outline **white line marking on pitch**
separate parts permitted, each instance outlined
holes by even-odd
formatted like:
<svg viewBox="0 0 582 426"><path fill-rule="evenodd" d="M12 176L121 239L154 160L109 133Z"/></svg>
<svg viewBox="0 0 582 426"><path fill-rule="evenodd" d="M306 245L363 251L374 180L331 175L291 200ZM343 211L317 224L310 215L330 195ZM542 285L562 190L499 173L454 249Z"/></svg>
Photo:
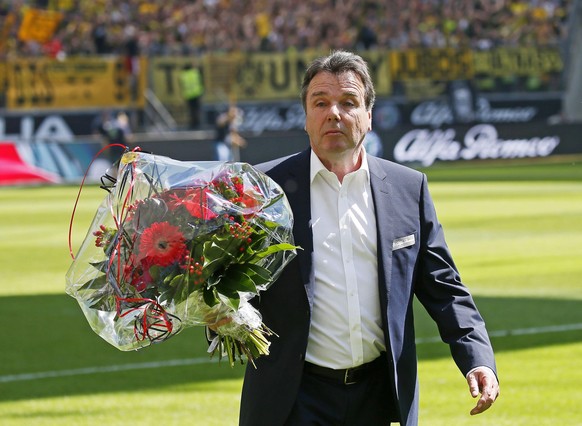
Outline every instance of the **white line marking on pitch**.
<svg viewBox="0 0 582 426"><path fill-rule="evenodd" d="M180 359L152 362L81 368L77 369L48 371L44 372L9 375L0 376L0 383L4 383L63 377L115 372L123 371L147 369L171 367L215 363L219 361L206 357L198 358ZM512 336L562 332L578 330L582 330L582 323L570 324L552 326L493 331L488 334L492 337L507 337ZM431 338L419 338L415 343L419 344L435 343L441 341L440 337L433 337Z"/></svg>
<svg viewBox="0 0 582 426"><path fill-rule="evenodd" d="M530 335L548 333L553 333L571 331L582 330L582 323L578 323L574 324L568 324L552 326L538 327L518 329L493 331L489 332L489 337L504 337L524 335ZM441 341L440 337L433 337L429 338L418 338L416 341L417 344L442 342Z"/></svg>
<svg viewBox="0 0 582 426"><path fill-rule="evenodd" d="M199 358L181 359L151 362L105 366L100 366L83 368L66 370L57 370L44 372L20 374L0 376L0 383L33 380L48 378L52 378L93 374L146 369L191 365L213 363L218 361L206 357L204 358Z"/></svg>

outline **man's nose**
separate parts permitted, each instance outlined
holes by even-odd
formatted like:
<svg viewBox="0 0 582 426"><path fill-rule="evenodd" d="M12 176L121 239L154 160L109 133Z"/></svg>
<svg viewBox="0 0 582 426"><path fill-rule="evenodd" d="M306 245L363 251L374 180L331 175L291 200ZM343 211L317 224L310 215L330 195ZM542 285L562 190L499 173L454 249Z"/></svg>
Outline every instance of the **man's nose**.
<svg viewBox="0 0 582 426"><path fill-rule="evenodd" d="M337 105L331 105L329 109L328 115L328 119L329 121L333 120L340 121L341 118L339 109Z"/></svg>

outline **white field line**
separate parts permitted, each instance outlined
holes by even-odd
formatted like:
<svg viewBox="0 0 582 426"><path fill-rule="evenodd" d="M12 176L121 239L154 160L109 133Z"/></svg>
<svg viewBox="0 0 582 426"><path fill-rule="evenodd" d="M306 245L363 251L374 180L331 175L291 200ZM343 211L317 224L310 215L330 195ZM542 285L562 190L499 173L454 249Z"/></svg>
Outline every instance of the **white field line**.
<svg viewBox="0 0 582 426"><path fill-rule="evenodd" d="M100 366L65 370L58 370L34 373L29 373L0 376L0 383L35 380L39 379L72 376L87 375L101 373L106 373L133 370L137 370L159 368L213 363L218 361L207 356L203 358L194 358L169 360L154 362L150 362L104 366Z"/></svg>
<svg viewBox="0 0 582 426"><path fill-rule="evenodd" d="M553 333L571 331L582 330L582 323L576 323L574 324L566 324L562 325L538 327L507 330L503 330L491 331L488 333L490 337L507 337L525 335L531 335L547 333ZM416 340L416 344L433 343L441 342L440 337L432 337L428 338L419 338ZM1 375L0 377L0 383L1 381Z"/></svg>
<svg viewBox="0 0 582 426"><path fill-rule="evenodd" d="M0 376L0 383L27 381L50 378L54 378L124 371L160 368L214 363L219 362L215 359L207 357L202 358L192 358L140 363L115 365L64 370L57 370L51 371ZM506 330L493 331L488 334L492 337L506 337L524 335L531 335L547 333L554 333L578 330L582 330L582 323L551 326ZM429 338L420 338L415 343L420 344L436 343L441 341L440 337L433 337Z"/></svg>

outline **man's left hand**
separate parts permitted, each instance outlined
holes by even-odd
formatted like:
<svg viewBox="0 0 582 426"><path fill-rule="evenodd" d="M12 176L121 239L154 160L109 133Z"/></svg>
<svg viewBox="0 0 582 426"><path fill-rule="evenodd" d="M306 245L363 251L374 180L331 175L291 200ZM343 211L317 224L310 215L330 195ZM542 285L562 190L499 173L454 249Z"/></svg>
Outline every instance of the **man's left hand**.
<svg viewBox="0 0 582 426"><path fill-rule="evenodd" d="M482 394L475 407L471 410L470 414L473 415L479 414L490 408L490 407L499 395L499 383L493 371L487 367L478 367L471 371L467 376L467 380L471 394L474 398Z"/></svg>

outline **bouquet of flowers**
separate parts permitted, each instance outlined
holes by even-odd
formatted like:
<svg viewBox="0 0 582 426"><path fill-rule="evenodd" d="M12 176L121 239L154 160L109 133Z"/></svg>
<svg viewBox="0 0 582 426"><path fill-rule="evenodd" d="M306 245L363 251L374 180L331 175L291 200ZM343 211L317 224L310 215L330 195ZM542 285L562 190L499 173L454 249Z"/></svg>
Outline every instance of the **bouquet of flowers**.
<svg viewBox="0 0 582 426"><path fill-rule="evenodd" d="M93 330L109 343L121 350L135 350L165 340L188 326L206 325L217 331L208 351L227 355L231 365L243 355L250 360L269 353L269 335L273 333L263 323L260 314L248 301L269 287L296 253L292 235L293 216L284 193L274 181L246 163L184 162L140 152L126 152L121 158L119 168L108 195L99 207L87 234L66 276L66 292L77 300Z"/></svg>

